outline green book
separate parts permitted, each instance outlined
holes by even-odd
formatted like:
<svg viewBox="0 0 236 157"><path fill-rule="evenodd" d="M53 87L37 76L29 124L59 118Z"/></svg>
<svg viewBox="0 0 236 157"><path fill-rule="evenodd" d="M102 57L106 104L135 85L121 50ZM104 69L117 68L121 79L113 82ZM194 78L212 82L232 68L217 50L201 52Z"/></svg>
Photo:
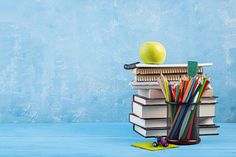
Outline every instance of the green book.
<svg viewBox="0 0 236 157"><path fill-rule="evenodd" d="M198 72L198 62L194 61L188 61L187 74L189 77L194 77Z"/></svg>

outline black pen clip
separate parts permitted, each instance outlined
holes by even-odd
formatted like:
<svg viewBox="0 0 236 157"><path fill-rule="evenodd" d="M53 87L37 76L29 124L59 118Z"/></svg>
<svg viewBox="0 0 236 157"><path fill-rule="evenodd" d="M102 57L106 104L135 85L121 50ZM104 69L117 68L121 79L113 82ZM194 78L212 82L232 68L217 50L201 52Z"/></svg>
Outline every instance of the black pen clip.
<svg viewBox="0 0 236 157"><path fill-rule="evenodd" d="M126 64L124 65L124 69L128 70L136 68L136 64L139 64L141 62L134 62L136 63Z"/></svg>

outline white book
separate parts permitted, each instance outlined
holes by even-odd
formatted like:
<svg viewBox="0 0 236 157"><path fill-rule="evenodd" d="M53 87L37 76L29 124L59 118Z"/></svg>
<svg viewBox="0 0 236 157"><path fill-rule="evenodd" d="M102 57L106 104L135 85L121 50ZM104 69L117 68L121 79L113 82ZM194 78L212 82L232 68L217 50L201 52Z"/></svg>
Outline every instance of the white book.
<svg viewBox="0 0 236 157"><path fill-rule="evenodd" d="M189 65L187 64L136 64L136 67L139 68L143 68L147 67L154 68L163 68L161 67L165 68L180 67L186 67ZM199 62L198 67L210 67L214 64L210 63L200 63Z"/></svg>
<svg viewBox="0 0 236 157"><path fill-rule="evenodd" d="M206 135L218 135L219 133L218 132L218 128L219 126L214 125L211 125L207 126L200 126L199 130L199 134L203 136Z"/></svg>
<svg viewBox="0 0 236 157"><path fill-rule="evenodd" d="M214 93L213 88L209 85L207 86L210 87L206 89L203 94L202 97L214 97Z"/></svg>
<svg viewBox="0 0 236 157"><path fill-rule="evenodd" d="M199 113L200 117L208 117L215 116L216 104L217 102L215 97L211 98L206 98L202 101L202 98L201 101L202 103L199 106ZM152 99L150 99L136 95L135 96L134 94L133 99L136 103L138 103L142 106L155 106L162 105L166 104L167 105L164 98L162 99L163 98L156 99L158 98ZM156 118L154 117L148 116L151 118Z"/></svg>
<svg viewBox="0 0 236 157"><path fill-rule="evenodd" d="M163 127L167 127L168 125L168 119L166 118L153 118L145 119L141 118L136 115L131 113L129 116L129 121L134 124L135 124L144 128L152 128ZM215 125L214 121L214 117L200 117L199 120L199 125L204 126L210 126ZM170 121L169 122L170 124Z"/></svg>
<svg viewBox="0 0 236 157"><path fill-rule="evenodd" d="M166 129L164 128L158 128L146 129L141 127L137 125L134 125L133 127L134 131L135 131L143 136L148 138L149 137L166 136L167 136L168 131L167 127ZM201 136L212 135L216 135L220 134L218 132L218 126L212 125L214 126L208 126L204 127L200 126L199 131L199 135Z"/></svg>
<svg viewBox="0 0 236 157"><path fill-rule="evenodd" d="M161 89L149 89L151 90L145 89L142 89L138 90L138 95L143 97L151 99L158 98L165 98L163 93Z"/></svg>
<svg viewBox="0 0 236 157"><path fill-rule="evenodd" d="M163 93L159 85L159 88L153 89L138 89L138 95L143 97L151 99L160 98L165 98ZM201 99L202 103L216 103L217 101L217 96L216 98L213 94L213 89L211 88L208 89L207 88L203 94Z"/></svg>
<svg viewBox="0 0 236 157"><path fill-rule="evenodd" d="M159 83L157 82L137 82L133 81L128 84L131 86L137 86L135 85L140 86L159 86Z"/></svg>
<svg viewBox="0 0 236 157"><path fill-rule="evenodd" d="M165 99L166 98L154 99L149 99L138 95L134 95L133 98L133 100L143 105L153 105L162 104L166 104Z"/></svg>
<svg viewBox="0 0 236 157"><path fill-rule="evenodd" d="M130 88L135 89L160 89L160 87L158 82L137 82L133 81L129 83Z"/></svg>
<svg viewBox="0 0 236 157"><path fill-rule="evenodd" d="M202 104L209 103L217 103L217 98L219 97L214 96L212 97L201 97L200 101Z"/></svg>
<svg viewBox="0 0 236 157"><path fill-rule="evenodd" d="M141 103L133 102L132 105L132 109L133 113L141 118L166 118L167 116L167 106L166 104L162 105L150 105L150 106L139 104Z"/></svg>
<svg viewBox="0 0 236 157"><path fill-rule="evenodd" d="M171 75L169 74L176 75L180 75L182 74L187 75L187 67L159 67L155 68L151 67L147 67L143 68L136 68L132 70L132 73L135 75L160 75L161 73L165 75ZM200 67L199 66L197 74L201 74L203 73L203 69L204 68Z"/></svg>
<svg viewBox="0 0 236 157"><path fill-rule="evenodd" d="M163 136L167 136L167 129L158 129L152 130L154 129L147 130L137 125L134 125L134 129L133 127L134 131L135 131L145 137L152 137Z"/></svg>
<svg viewBox="0 0 236 157"><path fill-rule="evenodd" d="M200 114L199 112L200 117L208 117L213 116L211 117L215 116L215 109L216 105L214 104L200 104L199 109Z"/></svg>
<svg viewBox="0 0 236 157"><path fill-rule="evenodd" d="M150 86L152 85L148 86L136 85L132 86L129 87L132 87L130 88L135 90L142 89L148 89L146 90L153 89L160 89L160 86Z"/></svg>
<svg viewBox="0 0 236 157"><path fill-rule="evenodd" d="M167 127L167 119L165 118L148 119L143 119L133 114L130 114L129 117L129 121L134 124L135 124L144 128L163 127Z"/></svg>
<svg viewBox="0 0 236 157"><path fill-rule="evenodd" d="M214 117L200 117L199 120L199 125L214 125L215 124L214 121Z"/></svg>

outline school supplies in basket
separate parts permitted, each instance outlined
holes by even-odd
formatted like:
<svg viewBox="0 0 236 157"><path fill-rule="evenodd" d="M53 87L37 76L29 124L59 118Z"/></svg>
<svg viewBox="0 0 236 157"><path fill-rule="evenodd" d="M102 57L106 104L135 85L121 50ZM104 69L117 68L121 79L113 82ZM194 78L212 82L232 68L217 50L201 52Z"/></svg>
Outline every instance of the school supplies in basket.
<svg viewBox="0 0 236 157"><path fill-rule="evenodd" d="M170 127L167 136L167 141L171 143L180 144L195 144L200 142L198 125L199 103L200 99L207 87L210 81L210 78L206 76L201 76L197 75L197 62L188 62L188 77L182 78L172 86L170 84L166 77L162 74L158 81L165 97L167 103L169 107Z"/></svg>

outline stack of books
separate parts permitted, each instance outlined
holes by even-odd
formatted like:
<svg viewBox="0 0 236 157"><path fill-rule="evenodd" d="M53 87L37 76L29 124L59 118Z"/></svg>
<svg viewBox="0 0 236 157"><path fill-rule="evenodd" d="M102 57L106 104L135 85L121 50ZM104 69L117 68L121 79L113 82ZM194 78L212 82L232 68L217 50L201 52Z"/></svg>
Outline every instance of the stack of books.
<svg viewBox="0 0 236 157"><path fill-rule="evenodd" d="M187 76L187 64L168 64L158 65L136 64L132 64L132 66L126 65L124 69L131 70L134 76L134 80L130 83L130 87L135 90L137 90L137 94L133 95L132 104L132 112L129 116L129 120L133 125L133 130L145 137L149 137L166 136L168 131L168 106L166 102L164 96L157 80L160 76L161 72L173 85L177 81L179 81L181 77ZM209 84L201 99L199 110L199 131L200 135L218 135L218 127L214 122L216 105L217 103L217 98L214 94L213 88ZM204 75L203 71L203 67L208 67L212 65L210 62L205 64L198 64L198 75Z"/></svg>

